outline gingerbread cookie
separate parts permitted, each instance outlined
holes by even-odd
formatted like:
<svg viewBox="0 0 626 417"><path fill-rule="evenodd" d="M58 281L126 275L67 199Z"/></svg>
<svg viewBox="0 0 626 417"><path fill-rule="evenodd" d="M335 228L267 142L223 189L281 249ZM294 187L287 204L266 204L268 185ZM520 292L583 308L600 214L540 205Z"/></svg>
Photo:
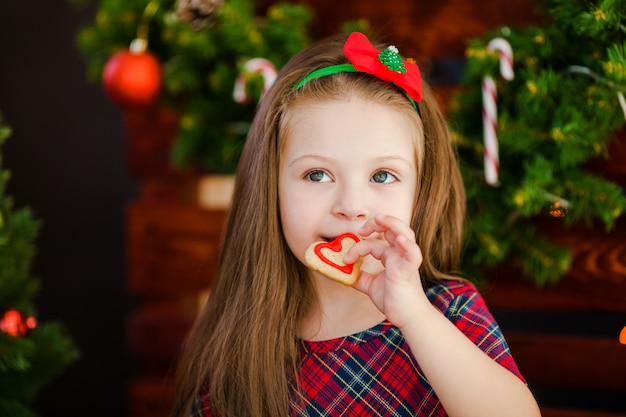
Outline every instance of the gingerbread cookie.
<svg viewBox="0 0 626 417"><path fill-rule="evenodd" d="M329 278L339 282L347 286L352 286L357 280L359 275L362 258L360 258L353 264L347 264L342 260L350 248L356 244L360 239L355 235L350 233L346 233L329 242L322 241L313 243L307 250L305 254L305 260L309 267L318 271Z"/></svg>

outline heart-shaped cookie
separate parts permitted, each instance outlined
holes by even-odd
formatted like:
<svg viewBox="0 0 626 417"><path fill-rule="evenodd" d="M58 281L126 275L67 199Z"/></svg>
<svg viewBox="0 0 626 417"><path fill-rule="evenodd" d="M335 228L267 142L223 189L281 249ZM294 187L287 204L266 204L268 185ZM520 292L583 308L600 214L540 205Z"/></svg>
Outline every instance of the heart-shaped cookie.
<svg viewBox="0 0 626 417"><path fill-rule="evenodd" d="M355 235L351 233L346 233L339 236L331 242L322 241L313 243L307 250L305 254L305 261L311 268L318 271L328 277L345 285L350 286L354 284L358 278L362 261L361 257L353 264L346 264L343 259L350 248L356 244L360 239Z"/></svg>

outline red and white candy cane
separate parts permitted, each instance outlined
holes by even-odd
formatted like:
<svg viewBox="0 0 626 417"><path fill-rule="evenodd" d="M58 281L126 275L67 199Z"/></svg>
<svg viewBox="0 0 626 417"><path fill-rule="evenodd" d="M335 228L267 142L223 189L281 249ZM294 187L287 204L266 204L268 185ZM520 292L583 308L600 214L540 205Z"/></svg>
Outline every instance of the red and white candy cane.
<svg viewBox="0 0 626 417"><path fill-rule="evenodd" d="M484 147L484 155L485 179L488 184L495 186L499 184L499 154L497 134L497 110L496 99L497 95L495 83L492 77L486 76L483 80L482 85L483 107ZM500 73L503 79L509 81L514 78L513 65L513 56L512 49L508 41L502 38L495 38L489 42L487 49L490 51L498 50L500 57Z"/></svg>
<svg viewBox="0 0 626 417"><path fill-rule="evenodd" d="M239 103L246 103L249 99L245 88L249 75L257 73L261 74L264 81L263 94L268 90L275 81L277 76L277 71L274 65L268 60L264 58L254 58L249 60L244 64L244 68L241 74L237 77L233 93L233 99Z"/></svg>

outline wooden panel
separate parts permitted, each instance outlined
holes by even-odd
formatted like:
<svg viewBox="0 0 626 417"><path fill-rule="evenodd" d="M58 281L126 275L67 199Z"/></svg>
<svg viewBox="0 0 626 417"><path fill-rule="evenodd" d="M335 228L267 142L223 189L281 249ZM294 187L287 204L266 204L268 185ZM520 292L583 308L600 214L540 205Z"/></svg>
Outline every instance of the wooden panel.
<svg viewBox="0 0 626 417"><path fill-rule="evenodd" d="M127 142L128 162L130 172L139 177L150 176L172 175L176 174L170 163L171 147L179 127L179 114L175 110L160 107L146 110L128 110L124 112L125 136Z"/></svg>
<svg viewBox="0 0 626 417"><path fill-rule="evenodd" d="M128 415L132 417L168 417L173 404L174 394L174 388L171 382L164 379L141 378L131 382L128 387L128 405L129 411Z"/></svg>
<svg viewBox="0 0 626 417"><path fill-rule="evenodd" d="M592 388L611 390L626 390L626 345L621 345L617 339L584 337L578 336L562 336L546 334L530 334L511 332L505 332L505 336L514 357L521 371L531 386L534 384L548 386Z"/></svg>
<svg viewBox="0 0 626 417"><path fill-rule="evenodd" d="M541 228L554 243L563 245L572 249L574 258L570 272L556 284L538 288L528 279L521 277L519 270L502 266L491 272L489 276L490 283L488 288L483 289L483 294L491 308L507 310L564 311L594 311L620 313L626 313L626 218L620 218L611 233L605 234L602 226L597 224L590 228L580 225L568 229L557 220L547 221L540 224Z"/></svg>
<svg viewBox="0 0 626 417"><path fill-rule="evenodd" d="M542 413L542 417L626 417L626 414L622 413L614 413L597 411L589 410L575 410L565 409L545 408L540 409Z"/></svg>
<svg viewBox="0 0 626 417"><path fill-rule="evenodd" d="M343 23L349 20L367 18L375 31L381 34L381 39L393 42L398 46L404 55L427 61L434 58L463 57L469 39L481 36L504 25L513 26L524 26L541 20L535 10L540 0L441 0L437 1L421 0L393 0L379 1L345 0L338 2L334 0L302 0L314 10L316 18L315 27L320 36L331 35L339 32ZM255 4L261 9L277 1L269 0L256 0Z"/></svg>
<svg viewBox="0 0 626 417"><path fill-rule="evenodd" d="M141 367L141 374L145 375L164 377L173 370L173 366L179 353L182 344L193 323L193 316L178 313L163 311L151 311L143 309L132 313L127 323L129 351L137 360Z"/></svg>
<svg viewBox="0 0 626 417"><path fill-rule="evenodd" d="M200 176L198 175L178 173L178 175L151 177L147 177L141 180L139 187L139 195L136 199L145 203L151 202L156 203L197 205L198 199L198 191Z"/></svg>
<svg viewBox="0 0 626 417"><path fill-rule="evenodd" d="M127 206L127 244L128 282L132 291L138 294L161 294L180 293L192 290L203 290L209 286L215 273L219 251L219 244L226 213L222 211L208 211L192 205L162 204L136 202Z"/></svg>

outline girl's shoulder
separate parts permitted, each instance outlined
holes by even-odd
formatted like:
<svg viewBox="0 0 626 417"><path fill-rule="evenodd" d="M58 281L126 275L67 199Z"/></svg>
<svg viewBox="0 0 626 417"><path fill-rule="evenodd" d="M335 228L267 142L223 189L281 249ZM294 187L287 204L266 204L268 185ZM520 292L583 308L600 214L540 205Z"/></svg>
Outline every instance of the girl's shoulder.
<svg viewBox="0 0 626 417"><path fill-rule="evenodd" d="M466 280L448 280L427 289L426 294L431 303L448 317L458 316L466 313L470 310L475 311L488 311L486 304L482 296L474 284Z"/></svg>
<svg viewBox="0 0 626 417"><path fill-rule="evenodd" d="M524 381L510 353L508 345L498 324L488 308L482 296L474 285L470 281L456 280L450 280L426 289L426 293L431 303L438 309L464 334L482 350L503 366L508 369Z"/></svg>
<svg viewBox="0 0 626 417"><path fill-rule="evenodd" d="M463 295L479 294L478 290L474 284L467 280L459 279L457 280L446 280L441 282L426 289L426 293L431 301L435 298L439 297L448 298L454 298Z"/></svg>

